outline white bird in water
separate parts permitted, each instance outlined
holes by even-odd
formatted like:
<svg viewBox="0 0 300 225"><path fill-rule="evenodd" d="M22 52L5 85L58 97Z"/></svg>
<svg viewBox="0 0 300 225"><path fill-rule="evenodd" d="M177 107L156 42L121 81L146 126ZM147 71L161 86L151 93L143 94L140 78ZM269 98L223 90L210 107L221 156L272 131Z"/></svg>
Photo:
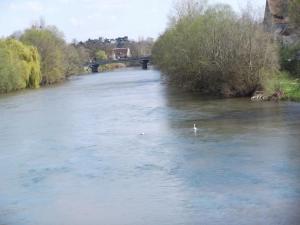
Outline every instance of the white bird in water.
<svg viewBox="0 0 300 225"><path fill-rule="evenodd" d="M194 128L193 128L195 133L196 132L198 131L198 127L197 129L196 124L194 124Z"/></svg>
<svg viewBox="0 0 300 225"><path fill-rule="evenodd" d="M145 135L144 131L143 133L140 133L141 136Z"/></svg>

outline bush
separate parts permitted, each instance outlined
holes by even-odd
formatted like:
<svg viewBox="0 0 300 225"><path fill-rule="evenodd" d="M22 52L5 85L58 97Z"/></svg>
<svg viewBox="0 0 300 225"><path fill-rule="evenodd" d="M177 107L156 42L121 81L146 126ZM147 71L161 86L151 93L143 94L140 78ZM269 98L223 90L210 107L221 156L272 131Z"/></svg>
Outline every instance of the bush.
<svg viewBox="0 0 300 225"><path fill-rule="evenodd" d="M101 60L99 61L105 60L109 59L108 58L105 52L106 51L100 50L96 52L96 60Z"/></svg>
<svg viewBox="0 0 300 225"><path fill-rule="evenodd" d="M11 38L6 40L0 40L0 93L4 93L25 88L38 88L41 80L40 63L40 58L36 48L30 46L26 46L20 42Z"/></svg>
<svg viewBox="0 0 300 225"><path fill-rule="evenodd" d="M197 5L201 10L197 12L190 10L185 10L189 13L181 13L163 35L158 40L154 46L153 51L153 56L155 64L166 74L170 82L192 91L199 91L205 94L216 95L221 95L226 97L235 96L246 96L252 94L256 89L261 88L266 78L265 75L277 70L278 66L277 50L276 46L268 35L264 33L260 25L249 16L245 15L239 18L231 9L229 6L199 7L199 2L195 1L189 1ZM194 9L198 7L189 6L188 9Z"/></svg>

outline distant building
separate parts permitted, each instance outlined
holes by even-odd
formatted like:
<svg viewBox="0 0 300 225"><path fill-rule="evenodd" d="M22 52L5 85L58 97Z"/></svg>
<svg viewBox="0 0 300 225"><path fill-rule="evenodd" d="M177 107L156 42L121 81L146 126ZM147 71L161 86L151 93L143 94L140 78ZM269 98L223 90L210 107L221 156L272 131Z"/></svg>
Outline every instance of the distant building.
<svg viewBox="0 0 300 225"><path fill-rule="evenodd" d="M115 48L112 51L112 53L111 57L113 60L124 59L130 57L131 57L131 52L129 48Z"/></svg>
<svg viewBox="0 0 300 225"><path fill-rule="evenodd" d="M264 21L265 29L270 32L270 31L274 31L276 33L283 35L288 35L287 29L288 27L288 0L266 0L266 4Z"/></svg>
<svg viewBox="0 0 300 225"><path fill-rule="evenodd" d="M290 23L289 16L289 2L292 0L266 0L266 4L264 22L264 27L266 31L273 33L274 37L274 39L278 41L284 45L293 45L299 42L300 38L300 28Z"/></svg>

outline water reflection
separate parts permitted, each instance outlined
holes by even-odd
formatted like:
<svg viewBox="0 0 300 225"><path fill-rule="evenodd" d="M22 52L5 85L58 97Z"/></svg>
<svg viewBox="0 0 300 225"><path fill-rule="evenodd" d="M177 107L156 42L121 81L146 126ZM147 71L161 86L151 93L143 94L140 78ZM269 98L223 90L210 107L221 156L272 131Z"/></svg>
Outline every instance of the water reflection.
<svg viewBox="0 0 300 225"><path fill-rule="evenodd" d="M197 209L197 216L206 218L204 224L210 224L216 217L216 212L221 212L222 224L232 224L232 218L239 224L255 224L259 223L276 224L279 216L277 207L281 207L281 216L290 224L297 224L299 220L299 210L300 188L299 183L300 179L299 160L299 122L300 113L298 104L292 103L253 103L245 99L214 100L202 98L196 95L192 96L169 89L166 93L167 104L174 114L181 115L180 119L172 115L168 119L171 130L176 130L180 133L178 141L182 154L177 157L184 164L178 171L186 187L194 195L188 203L192 209ZM198 124L199 131L194 138L186 137L194 122ZM264 209L264 216L257 218L257 211ZM216 219L214 223L220 222Z"/></svg>

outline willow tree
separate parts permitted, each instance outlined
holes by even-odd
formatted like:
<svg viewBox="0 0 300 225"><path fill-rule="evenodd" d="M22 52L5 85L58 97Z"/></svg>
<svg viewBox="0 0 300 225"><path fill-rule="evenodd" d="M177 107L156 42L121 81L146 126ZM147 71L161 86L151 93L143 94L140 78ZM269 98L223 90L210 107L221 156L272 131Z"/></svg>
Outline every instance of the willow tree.
<svg viewBox="0 0 300 225"><path fill-rule="evenodd" d="M19 41L12 39L5 40L0 40L0 92L2 93L21 89L26 88L38 88L41 80L40 62L40 58L37 49L31 46L27 46L23 44Z"/></svg>

